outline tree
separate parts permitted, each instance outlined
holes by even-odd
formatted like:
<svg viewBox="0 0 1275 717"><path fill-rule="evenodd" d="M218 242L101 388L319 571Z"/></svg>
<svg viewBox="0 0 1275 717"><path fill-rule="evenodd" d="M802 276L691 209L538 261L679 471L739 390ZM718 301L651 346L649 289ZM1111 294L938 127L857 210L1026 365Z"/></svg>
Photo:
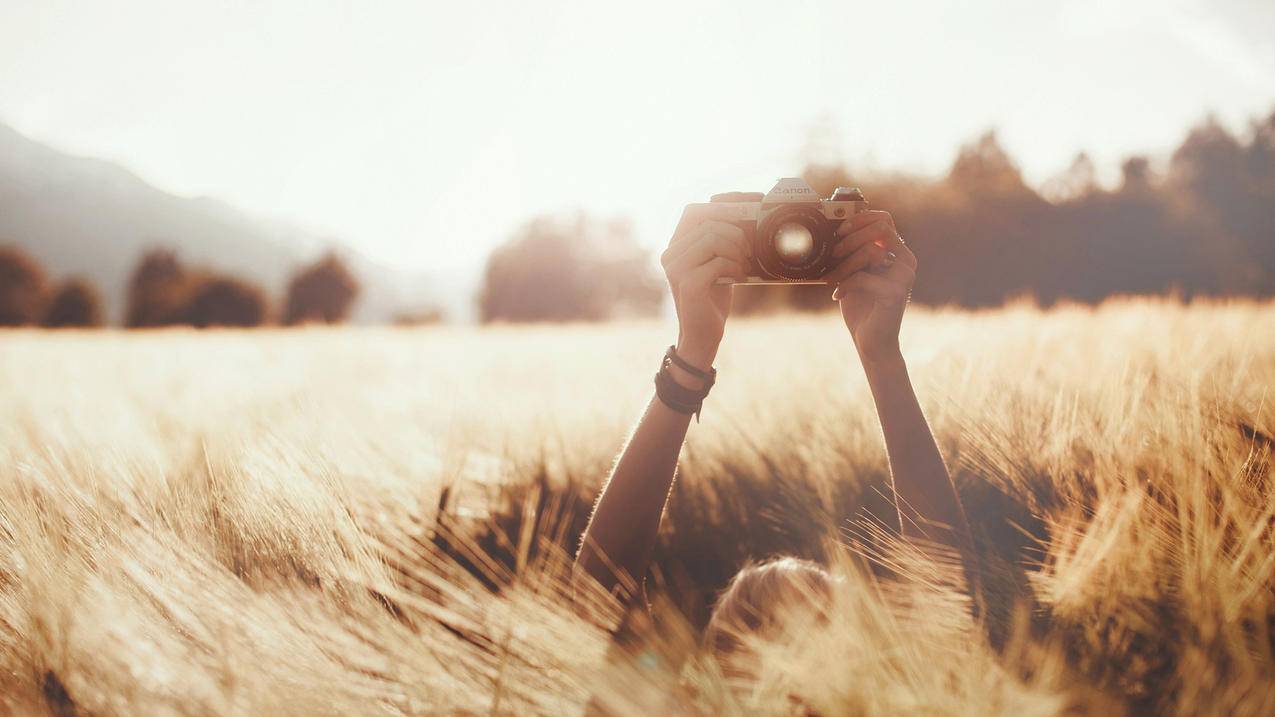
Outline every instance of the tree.
<svg viewBox="0 0 1275 717"><path fill-rule="evenodd" d="M1122 177L1122 185L1120 191L1126 193L1146 194L1153 191L1153 181L1150 161L1147 157L1138 155L1127 158L1121 165Z"/></svg>
<svg viewBox="0 0 1275 717"><path fill-rule="evenodd" d="M183 313L186 322L198 328L215 326L254 327L262 324L266 316L266 302L263 292L255 286L237 279L213 276L198 282Z"/></svg>
<svg viewBox="0 0 1275 717"><path fill-rule="evenodd" d="M346 321L353 305L360 292L360 284L344 262L334 253L329 253L314 264L297 273L289 283L283 322L290 325L309 322L335 323Z"/></svg>
<svg viewBox="0 0 1275 717"><path fill-rule="evenodd" d="M50 328L77 327L94 327L102 324L102 316L100 296L94 287L85 280L73 279L64 283L53 296L43 320L43 326Z"/></svg>
<svg viewBox="0 0 1275 717"><path fill-rule="evenodd" d="M37 263L25 254L15 248L0 248L0 326L20 326L38 323L42 316L45 299L46 283L44 272Z"/></svg>
<svg viewBox="0 0 1275 717"><path fill-rule="evenodd" d="M125 321L126 326L134 328L163 326L183 323L182 315L189 288L189 282L185 269L171 250L157 249L148 252L141 259L130 280L128 288L128 305Z"/></svg>
<svg viewBox="0 0 1275 717"><path fill-rule="evenodd" d="M658 311L665 293L648 253L636 244L628 224L621 222L602 222L580 215L572 219L540 217L526 224L505 244L494 251L488 260L479 300L479 311L482 321L596 321L627 316L652 315Z"/></svg>
<svg viewBox="0 0 1275 717"><path fill-rule="evenodd" d="M1080 152L1074 158L1070 166L1065 170L1047 180L1042 187L1042 194L1053 203L1058 204L1080 198L1099 190L1096 175L1096 167L1086 152Z"/></svg>
<svg viewBox="0 0 1275 717"><path fill-rule="evenodd" d="M824 197L837 186L861 184L873 208L888 210L921 263L913 297L918 303L993 307L1017 296L1029 296L1046 306L1060 300L1096 302L1118 294L1236 295L1269 296L1275 293L1275 115L1253 123L1247 136L1236 136L1211 117L1192 129L1172 156L1166 173L1147 157L1131 156L1122 165L1123 180L1116 190L1099 187L1093 162L1083 153L1044 186L1044 196L1026 184L1014 162L990 131L963 147L943 180L877 175L854 182L845 167L827 157L812 156L803 176ZM748 287L736 292L736 308L745 311L776 305L801 309L826 305L826 291L792 287Z"/></svg>
<svg viewBox="0 0 1275 717"><path fill-rule="evenodd" d="M1167 186L1175 206L1188 207L1194 218L1210 225L1208 241L1216 252L1232 256L1226 272L1229 291L1269 296L1275 292L1275 112L1266 119L1253 124L1247 142L1235 136L1211 118L1192 130L1171 158Z"/></svg>
<svg viewBox="0 0 1275 717"><path fill-rule="evenodd" d="M994 132L990 130L973 142L962 147L950 171L948 180L966 194L986 197L1032 193L1023 180L1019 169L999 143Z"/></svg>

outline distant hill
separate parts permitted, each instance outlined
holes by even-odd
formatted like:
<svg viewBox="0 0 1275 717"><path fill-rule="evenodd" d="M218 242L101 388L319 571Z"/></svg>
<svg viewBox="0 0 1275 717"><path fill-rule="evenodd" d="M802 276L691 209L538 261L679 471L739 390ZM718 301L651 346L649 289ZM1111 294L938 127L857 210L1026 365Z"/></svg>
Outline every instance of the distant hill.
<svg viewBox="0 0 1275 717"><path fill-rule="evenodd" d="M332 244L300 229L251 215L214 199L180 197L153 187L123 167L107 161L69 155L32 140L0 122L0 244L18 245L38 260L55 279L79 274L96 283L106 299L108 317L115 323L122 316L127 279L142 252L153 247L172 247L187 264L207 266L259 282L277 301L293 271ZM427 303L429 284L424 277L412 276L377 266L342 248L366 288L354 314L360 321L385 321L398 312L414 310Z"/></svg>

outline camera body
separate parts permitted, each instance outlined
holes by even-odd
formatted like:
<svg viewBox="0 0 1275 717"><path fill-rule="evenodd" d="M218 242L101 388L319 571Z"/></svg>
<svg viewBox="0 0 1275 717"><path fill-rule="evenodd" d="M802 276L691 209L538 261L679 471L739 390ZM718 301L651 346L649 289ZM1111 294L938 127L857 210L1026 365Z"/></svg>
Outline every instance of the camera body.
<svg viewBox="0 0 1275 717"><path fill-rule="evenodd" d="M802 178L781 178L769 192L732 192L713 195L709 203L719 211L725 207L730 218L721 219L744 229L753 254L744 281L724 279L719 283L768 284L826 284L822 277L835 267L831 251L839 239L835 232L841 222L868 208L868 203L858 188L838 187L830 198L821 198Z"/></svg>

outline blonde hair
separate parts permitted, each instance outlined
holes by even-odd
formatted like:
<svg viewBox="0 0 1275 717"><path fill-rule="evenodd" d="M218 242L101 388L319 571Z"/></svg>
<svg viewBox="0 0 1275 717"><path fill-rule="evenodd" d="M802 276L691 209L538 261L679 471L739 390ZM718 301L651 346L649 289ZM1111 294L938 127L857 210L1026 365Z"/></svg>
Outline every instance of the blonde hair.
<svg viewBox="0 0 1275 717"><path fill-rule="evenodd" d="M719 597L704 635L705 646L717 657L724 658L740 653L749 639L754 637L764 639L776 637L789 616L798 612L825 616L832 594L832 578L824 568L810 561L789 556L747 566L739 571Z"/></svg>

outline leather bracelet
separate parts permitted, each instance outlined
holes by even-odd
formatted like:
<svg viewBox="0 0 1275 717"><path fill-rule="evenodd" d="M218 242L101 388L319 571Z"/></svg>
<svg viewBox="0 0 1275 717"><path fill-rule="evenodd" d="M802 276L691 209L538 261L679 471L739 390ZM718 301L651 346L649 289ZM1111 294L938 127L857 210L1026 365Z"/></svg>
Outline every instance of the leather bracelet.
<svg viewBox="0 0 1275 717"><path fill-rule="evenodd" d="M714 369L710 375L696 369L687 373L703 375L705 385L699 390L689 388L676 381L669 370L670 365L675 365L674 356L680 361L671 347L665 356L660 369L655 376L656 393L659 400L672 410L679 413L695 415L697 423L700 419L703 401L707 396L715 380L716 371Z"/></svg>
<svg viewBox="0 0 1275 717"><path fill-rule="evenodd" d="M706 386L706 391L715 381L717 369L710 367L707 372L692 365L677 354L674 345L670 345L665 355L666 362L670 362L682 370L705 382Z"/></svg>
<svg viewBox="0 0 1275 717"><path fill-rule="evenodd" d="M661 370L657 375L657 380L665 396L677 403L683 405L692 405L701 403L705 395L702 391L691 389L678 382L669 370Z"/></svg>
<svg viewBox="0 0 1275 717"><path fill-rule="evenodd" d="M656 394L660 401L667 407L676 412L684 414L698 414L702 406L702 401L686 400L690 398L680 394L679 390L673 386L677 383L665 372L658 372L655 377Z"/></svg>

